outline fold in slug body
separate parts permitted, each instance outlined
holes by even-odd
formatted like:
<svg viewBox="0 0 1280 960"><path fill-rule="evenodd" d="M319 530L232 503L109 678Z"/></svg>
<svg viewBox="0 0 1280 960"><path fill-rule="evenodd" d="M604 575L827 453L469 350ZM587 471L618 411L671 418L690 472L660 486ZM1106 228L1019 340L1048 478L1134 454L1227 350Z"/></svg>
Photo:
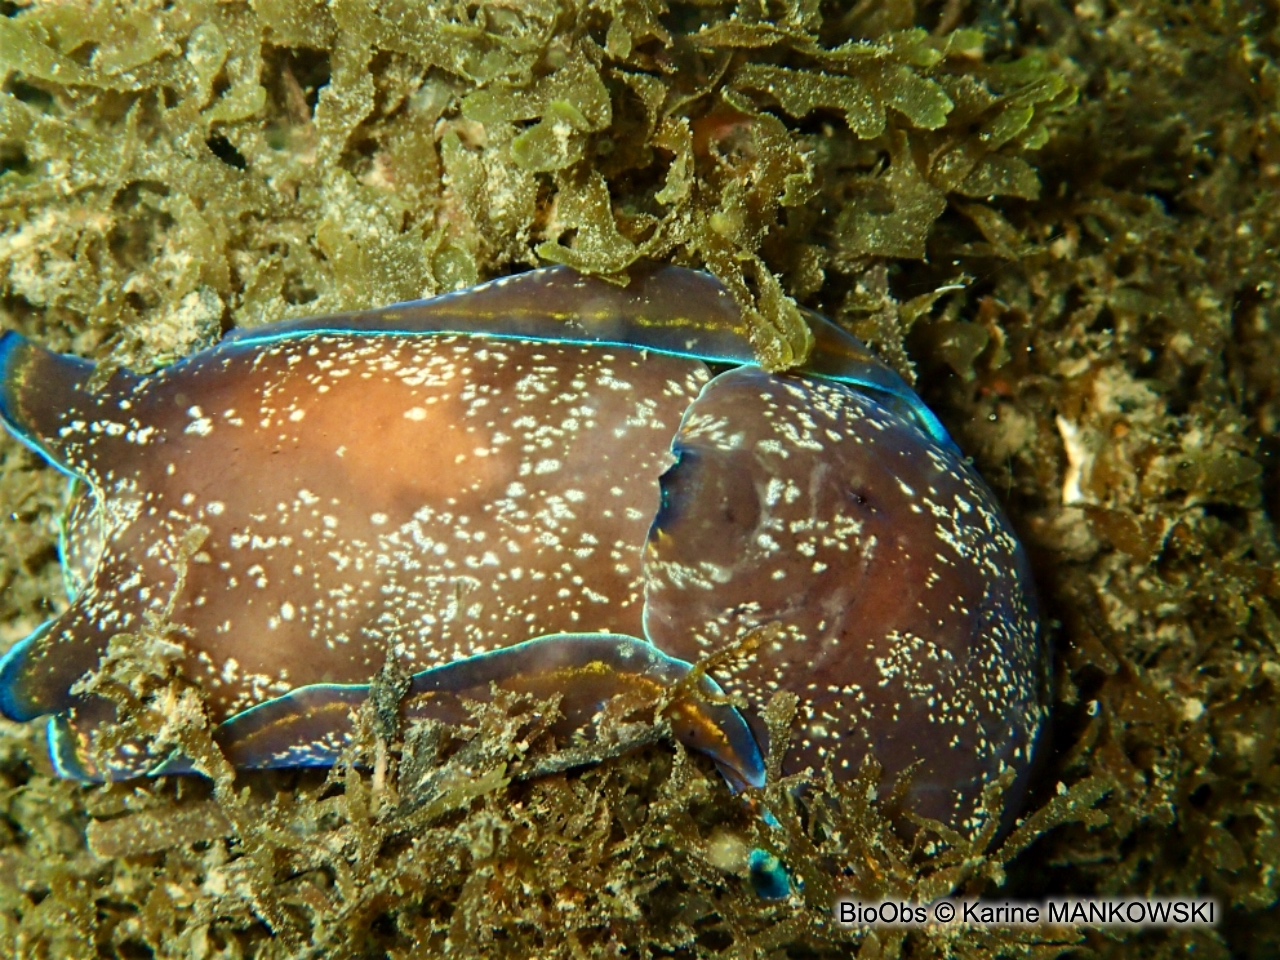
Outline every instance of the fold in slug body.
<svg viewBox="0 0 1280 960"><path fill-rule="evenodd" d="M246 331L149 377L117 372L100 391L90 390L91 364L51 353L10 332L0 339L0 416L12 432L85 487L63 552L73 603L0 661L0 712L19 721L51 714L55 760L66 775L105 780L188 769L187 760L135 746L105 754L92 743L115 709L71 688L98 666L111 638L163 613L184 631L186 674L203 684L224 752L241 768L332 764L351 732L350 716L390 652L412 675L407 714L457 721L462 698L487 697L492 686L560 696L568 726L585 725L615 694L672 687L693 663L760 626L768 638L701 685L741 696L742 711L686 690L672 715L676 736L712 757L737 787L764 782L762 709L776 689L794 690L802 705L788 768L831 762L851 774L871 748L891 776L914 765L914 809L969 830L982 823L981 789L1009 768L1024 778L1044 716L1045 664L1028 564L990 492L912 390L851 337L814 315L815 353L803 370L774 376L756 367L745 322L723 288L709 276L671 267L645 272L624 289L556 267L427 301Z"/></svg>

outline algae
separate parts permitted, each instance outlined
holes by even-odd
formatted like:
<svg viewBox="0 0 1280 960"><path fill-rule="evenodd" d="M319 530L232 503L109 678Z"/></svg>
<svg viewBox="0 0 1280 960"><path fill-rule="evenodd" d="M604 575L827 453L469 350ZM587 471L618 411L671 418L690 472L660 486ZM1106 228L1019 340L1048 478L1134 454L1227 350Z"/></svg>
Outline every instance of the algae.
<svg viewBox="0 0 1280 960"><path fill-rule="evenodd" d="M546 261L618 278L642 259L667 259L716 272L751 315L761 362L783 370L809 349L800 305L840 320L913 380L1004 500L1032 551L1057 659L1053 736L1025 816L1008 837L963 841L936 825L893 826L893 795L871 803L874 764L844 784L823 772L775 782L753 802L778 818L777 831L727 791L707 763L664 741L585 767L547 737L548 705L515 700L483 706L463 731L394 725L395 676L348 763L329 773L233 775L214 748L197 691L171 670L172 624L119 640L98 683L130 708L120 735L161 735L201 758L211 776L90 788L54 779L39 731L5 723L0 748L0 946L11 957L826 956L1272 956L1280 942L1280 784L1276 706L1280 677L1280 342L1275 253L1280 247L1280 18L1266 5L1062 2L677 3L594 0L472 4L298 0L17 3L0 6L0 322L60 350L147 370L194 351L228 329L430 295ZM845 930L831 923L832 897L928 897L951 891L992 896L1197 895L1219 897L1228 918L1216 930L995 930L977 934ZM64 497L59 479L8 438L0 449L0 645L17 641L63 603L55 546ZM776 854L807 882L791 901L763 903L746 882L746 855L754 845ZM769 711L780 740L789 718L785 698ZM615 744L639 732L620 716Z"/></svg>

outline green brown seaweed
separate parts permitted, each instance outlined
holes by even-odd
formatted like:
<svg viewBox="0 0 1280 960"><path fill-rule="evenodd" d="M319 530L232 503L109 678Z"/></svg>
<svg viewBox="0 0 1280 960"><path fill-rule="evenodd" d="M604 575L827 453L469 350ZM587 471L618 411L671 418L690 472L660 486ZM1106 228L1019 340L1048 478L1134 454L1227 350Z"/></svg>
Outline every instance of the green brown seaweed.
<svg viewBox="0 0 1280 960"><path fill-rule="evenodd" d="M810 345L797 307L817 308L846 325L912 378L1000 494L1032 551L1057 657L1054 738L1025 817L1009 837L966 841L928 823L906 837L890 818L895 795L870 800L874 761L848 784L824 772L775 782L756 801L779 819L773 831L700 760L665 742L553 775L576 759L546 733L555 705L499 698L462 730L398 726L391 670L348 763L330 773L234 776L213 747L199 694L172 667L181 627L161 619L115 641L95 688L130 708L121 736L143 733L182 745L211 776L90 788L54 779L38 732L5 723L0 748L0 953L17 957L822 956L1271 956L1280 944L1280 768L1276 735L1280 684L1280 342L1276 284L1280 228L1280 14L1264 5L1016 1L675 3L593 0L477 4L300 0L28 3L0 3L0 322L58 349L147 370L199 349L229 328L426 296L548 261L615 278L643 259L663 259L712 270L751 315L761 362L780 370L800 361ZM925 899L953 891L999 897L1196 895L1218 897L1229 919L1215 930L848 931L831 922L834 897ZM65 498L59 479L16 443L0 445L0 645L19 640L62 602L54 541ZM778 854L806 882L802 896L761 902L745 879L745 855L754 845ZM654 739L622 713L605 720L616 748ZM769 708L779 739L790 717L784 697Z"/></svg>

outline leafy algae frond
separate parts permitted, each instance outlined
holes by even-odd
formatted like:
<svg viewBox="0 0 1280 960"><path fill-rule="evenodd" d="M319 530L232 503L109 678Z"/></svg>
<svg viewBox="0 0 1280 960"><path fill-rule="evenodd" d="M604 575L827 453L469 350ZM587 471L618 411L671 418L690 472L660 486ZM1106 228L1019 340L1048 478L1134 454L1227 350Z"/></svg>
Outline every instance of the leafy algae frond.
<svg viewBox="0 0 1280 960"><path fill-rule="evenodd" d="M1070 85L1036 61L985 66L980 35L829 23L800 5L778 21L708 8L669 13L658 3L456 7L452 4L213 4L36 6L0 21L7 94L0 102L0 131L12 157L0 193L12 246L8 284L26 308L118 341L128 362L158 363L207 343L225 326L381 304L455 289L537 257L616 277L641 258L678 259L718 274L757 321L759 355L773 369L803 360L809 339L789 289L811 297L829 273L854 277L869 257L925 257L925 239L952 196L1035 196L1039 181L1023 154L1044 144L1047 118L1071 100Z"/></svg>

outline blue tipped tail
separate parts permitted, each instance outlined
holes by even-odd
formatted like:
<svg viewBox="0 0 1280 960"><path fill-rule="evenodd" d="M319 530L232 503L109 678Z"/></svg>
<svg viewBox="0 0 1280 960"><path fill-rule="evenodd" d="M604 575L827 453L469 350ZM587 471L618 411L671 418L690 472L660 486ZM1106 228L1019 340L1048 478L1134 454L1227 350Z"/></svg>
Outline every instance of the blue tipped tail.
<svg viewBox="0 0 1280 960"><path fill-rule="evenodd" d="M65 445L60 432L73 415L90 418L96 414L100 398L86 389L95 364L79 358L55 353L12 331L0 332L0 420L16 438L46 459L52 466L71 476L77 475L66 466Z"/></svg>
<svg viewBox="0 0 1280 960"><path fill-rule="evenodd" d="M34 707L29 699L23 695L24 680L27 674L27 663L32 649L47 632L55 621L48 621L27 637L14 645L0 660L0 715L17 722L25 722L36 718L45 712Z"/></svg>
<svg viewBox="0 0 1280 960"><path fill-rule="evenodd" d="M750 855L748 864L749 876L752 887L761 899L772 901L784 899L792 893L792 883L788 870L777 857L757 847Z"/></svg>
<svg viewBox="0 0 1280 960"><path fill-rule="evenodd" d="M22 336L12 331L0 332L0 417L13 433L21 438L15 415L16 407L14 393L16 381L13 370L15 358L26 341Z"/></svg>

